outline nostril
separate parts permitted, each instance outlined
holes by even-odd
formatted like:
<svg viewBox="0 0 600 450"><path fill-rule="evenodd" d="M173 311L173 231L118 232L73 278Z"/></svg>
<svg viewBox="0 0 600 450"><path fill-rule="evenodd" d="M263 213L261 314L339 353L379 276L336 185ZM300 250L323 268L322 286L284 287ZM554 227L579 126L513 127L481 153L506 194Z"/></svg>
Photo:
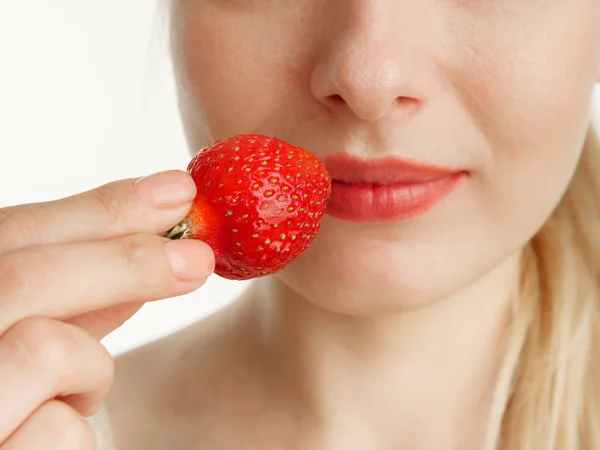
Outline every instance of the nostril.
<svg viewBox="0 0 600 450"><path fill-rule="evenodd" d="M342 104L346 103L346 102L342 96L338 94L335 94L330 96L330 101L334 104Z"/></svg>
<svg viewBox="0 0 600 450"><path fill-rule="evenodd" d="M397 101L400 105L409 106L413 106L418 104L420 102L417 99L409 97L399 97L398 96Z"/></svg>
<svg viewBox="0 0 600 450"><path fill-rule="evenodd" d="M406 97L402 96L397 98L396 102L399 107L397 109L397 114L405 118L412 117L422 106L422 101L418 99L410 97Z"/></svg>
<svg viewBox="0 0 600 450"><path fill-rule="evenodd" d="M335 109L349 107L356 115L362 119L371 121L377 120L383 116L388 112L390 106L395 110L395 117L411 118L421 107L421 100L413 97L405 96L399 96L387 108L383 105L373 105L372 102L364 104L356 102L348 102L344 96L339 94L331 94L325 98L325 102L331 108Z"/></svg>

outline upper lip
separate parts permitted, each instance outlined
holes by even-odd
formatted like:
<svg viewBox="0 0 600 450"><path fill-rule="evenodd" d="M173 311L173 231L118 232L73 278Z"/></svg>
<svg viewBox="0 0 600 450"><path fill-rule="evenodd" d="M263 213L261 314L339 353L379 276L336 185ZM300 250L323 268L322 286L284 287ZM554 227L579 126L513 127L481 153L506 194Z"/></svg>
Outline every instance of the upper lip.
<svg viewBox="0 0 600 450"><path fill-rule="evenodd" d="M394 157L388 157L368 160L347 154L340 155L324 158L323 163L333 180L351 184L382 185L387 185L417 183L423 183L437 179L446 177L466 171L461 169L437 166L432 164Z"/></svg>

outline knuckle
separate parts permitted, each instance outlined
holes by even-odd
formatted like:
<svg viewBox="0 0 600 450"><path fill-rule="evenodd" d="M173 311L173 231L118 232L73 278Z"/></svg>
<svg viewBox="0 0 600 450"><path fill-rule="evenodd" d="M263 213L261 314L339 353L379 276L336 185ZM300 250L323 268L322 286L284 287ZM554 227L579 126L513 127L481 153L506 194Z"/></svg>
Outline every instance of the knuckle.
<svg viewBox="0 0 600 450"><path fill-rule="evenodd" d="M19 210L15 207L6 207L4 208L0 208L0 245L4 244L4 241L9 239L9 237L14 235L18 227L16 224L17 222L17 217L16 211Z"/></svg>
<svg viewBox="0 0 600 450"><path fill-rule="evenodd" d="M64 367L72 350L72 340L64 330L55 322L50 319L39 317L31 317L16 323L5 335L10 354L19 360L21 364L31 368L44 374L46 380L49 376L54 385L58 381L60 368Z"/></svg>
<svg viewBox="0 0 600 450"><path fill-rule="evenodd" d="M23 205L0 208L0 253L5 253L16 247L20 246L20 244L26 237L30 239L37 234L38 226L37 228L34 211L32 205Z"/></svg>
<svg viewBox="0 0 600 450"><path fill-rule="evenodd" d="M155 235L137 234L120 240L121 249L126 266L126 270L133 276L135 280L143 280L146 282L159 282L165 277L161 277L161 272L164 273L158 257L160 251L162 253L162 241L160 237Z"/></svg>
<svg viewBox="0 0 600 450"><path fill-rule="evenodd" d="M21 252L14 252L0 257L0 298L2 303L7 303L6 307L17 304L19 298L26 298L32 287L31 271L23 259Z"/></svg>
<svg viewBox="0 0 600 450"><path fill-rule="evenodd" d="M45 405L45 419L50 421L49 428L52 429L60 443L61 450L91 450L95 449L95 436L89 422L68 405L61 401L53 400Z"/></svg>
<svg viewBox="0 0 600 450"><path fill-rule="evenodd" d="M127 214L131 207L126 201L127 196L123 194L119 195L118 190L113 182L90 191L92 198L97 204L105 220L107 226L117 228L122 227L126 220Z"/></svg>

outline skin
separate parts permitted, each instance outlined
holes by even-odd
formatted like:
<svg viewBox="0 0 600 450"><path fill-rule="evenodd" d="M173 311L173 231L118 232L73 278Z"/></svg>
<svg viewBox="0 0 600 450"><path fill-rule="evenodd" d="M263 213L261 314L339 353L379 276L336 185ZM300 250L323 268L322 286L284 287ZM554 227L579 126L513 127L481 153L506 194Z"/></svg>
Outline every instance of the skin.
<svg viewBox="0 0 600 450"><path fill-rule="evenodd" d="M92 450L96 448L94 436L85 417L95 413L111 386L114 374L113 360L99 341L137 311L144 302L185 294L199 288L214 269L214 255L205 243L198 241L167 242L158 235L179 221L187 212L196 193L195 184L184 171L169 171L139 180L133 179L119 180L77 195L56 201L14 206L0 209L0 398L0 449Z"/></svg>
<svg viewBox="0 0 600 450"><path fill-rule="evenodd" d="M192 154L209 141L246 131L272 134L324 157L344 151L367 158L399 156L467 169L471 176L445 201L426 214L402 223L364 225L327 217L312 248L280 274L257 281L234 305L173 335L118 357L114 382L111 361L97 341L138 309L141 303L193 291L201 286L215 264L209 248L198 240L166 244L156 235L178 222L186 214L195 189L186 173L172 172L138 182L123 180L65 200L0 210L0 390L0 398L13 397L0 405L0 449L89 450L94 444L83 417L93 413L104 398L111 414L118 448L151 450L163 448L300 450L359 449L479 449L500 357L499 341L506 324L510 296L517 279L521 248L540 228L560 200L576 167L590 116L591 93L600 62L600 3L594 0L401 1L393 0L174 0L174 45L182 118ZM31 223L46 225L25 233Z"/></svg>
<svg viewBox="0 0 600 450"><path fill-rule="evenodd" d="M119 362L128 381L117 382L112 397L123 448L160 448L168 443L196 443L198 448L341 449L480 449L500 357L499 342L507 321L507 308L518 278L521 249L545 222L561 198L576 168L590 120L590 100L600 61L600 4L593 0L532 0L399 2L391 0L276 1L272 0L181 0L174 3L173 45L182 117L192 154L210 141L243 132L270 133L325 157L344 151L370 159L393 155L469 170L470 176L448 199L424 215L403 223L359 224L326 217L314 245L279 275L257 281L239 302L223 312L160 343L126 355ZM141 366L145 374L168 354L169 373L160 370L139 387L134 380ZM123 399L148 409L137 419ZM151 430L156 416L168 424L158 433Z"/></svg>

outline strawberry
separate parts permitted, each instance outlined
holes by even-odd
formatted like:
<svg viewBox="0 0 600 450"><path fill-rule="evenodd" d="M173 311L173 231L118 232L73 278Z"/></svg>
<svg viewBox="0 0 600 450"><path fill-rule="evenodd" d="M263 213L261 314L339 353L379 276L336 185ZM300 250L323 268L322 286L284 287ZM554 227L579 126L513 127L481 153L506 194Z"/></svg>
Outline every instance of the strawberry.
<svg viewBox="0 0 600 450"><path fill-rule="evenodd" d="M201 240L210 245L214 252L216 261L215 273L225 279L244 280L265 276L278 272L303 253L312 242L320 226L331 190L331 180L323 165L314 155L301 148L295 147L277 138L256 134L245 134L215 142L200 150L190 162L187 169L197 186L198 192L191 209L184 220L165 235L172 239L190 238Z"/></svg>

